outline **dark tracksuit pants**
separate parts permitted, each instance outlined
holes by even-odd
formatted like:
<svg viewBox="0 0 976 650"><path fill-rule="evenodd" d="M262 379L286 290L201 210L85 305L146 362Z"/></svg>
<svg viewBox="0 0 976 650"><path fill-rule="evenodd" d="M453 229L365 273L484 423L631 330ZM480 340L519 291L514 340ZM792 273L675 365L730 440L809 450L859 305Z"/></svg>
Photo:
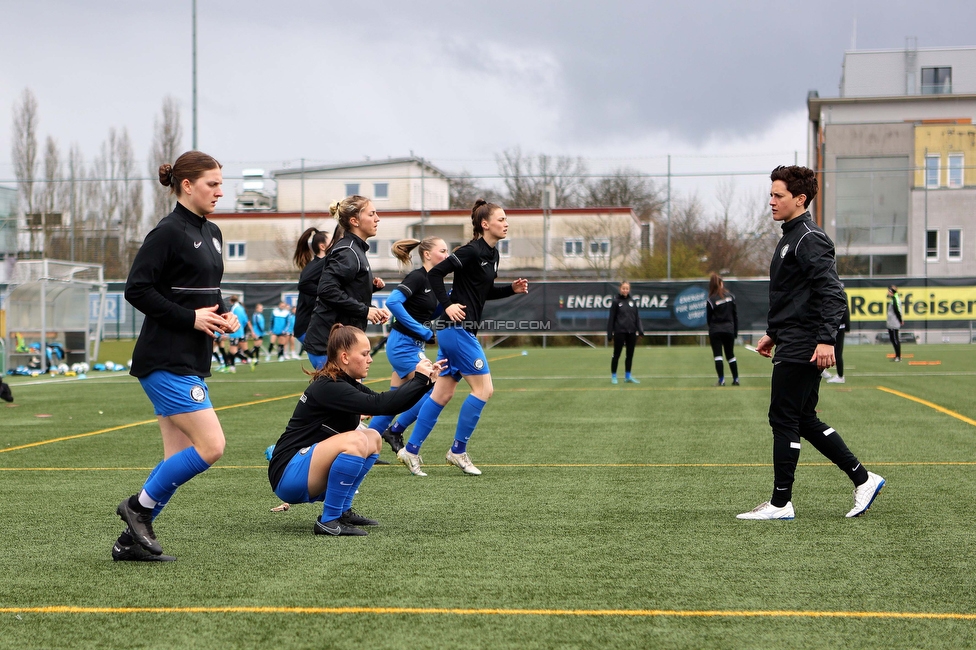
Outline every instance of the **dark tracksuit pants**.
<svg viewBox="0 0 976 650"><path fill-rule="evenodd" d="M771 384L771 397L768 417L773 434L774 487L771 505L782 508L791 500L795 471L799 459L801 438L805 438L821 453L848 475L856 486L867 480L867 472L836 431L817 418L816 408L819 398L821 372L814 364L782 361L774 363Z"/></svg>
<svg viewBox="0 0 976 650"><path fill-rule="evenodd" d="M626 373L630 373L632 369L632 364L637 338L637 333L614 333L614 350L611 363L611 371L613 375L617 373L618 364L622 349L626 344L625 369Z"/></svg>

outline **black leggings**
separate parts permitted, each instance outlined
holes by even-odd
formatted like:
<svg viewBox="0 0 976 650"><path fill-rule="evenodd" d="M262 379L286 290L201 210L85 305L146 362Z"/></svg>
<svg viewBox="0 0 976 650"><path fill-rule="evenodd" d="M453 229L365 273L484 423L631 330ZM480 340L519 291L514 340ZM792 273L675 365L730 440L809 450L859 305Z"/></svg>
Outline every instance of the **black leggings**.
<svg viewBox="0 0 976 650"><path fill-rule="evenodd" d="M838 376L842 378L844 377L844 370L843 355L845 330L838 330L836 337L836 341L834 347L837 372Z"/></svg>
<svg viewBox="0 0 976 650"><path fill-rule="evenodd" d="M611 373L616 375L617 371L619 358L624 345L626 345L625 372L631 373L633 357L637 338L637 332L632 333L614 333L614 350L611 365Z"/></svg>
<svg viewBox="0 0 976 650"><path fill-rule="evenodd" d="M894 348L894 352L897 359L901 357L901 346L898 329L888 329L889 338Z"/></svg>
<svg viewBox="0 0 976 650"><path fill-rule="evenodd" d="M735 338L733 334L729 333L711 333L709 336L715 362L716 371L719 379L724 379L724 368L722 362L722 353L724 348L725 357L729 364L734 380L738 378L737 362L735 357L733 348Z"/></svg>

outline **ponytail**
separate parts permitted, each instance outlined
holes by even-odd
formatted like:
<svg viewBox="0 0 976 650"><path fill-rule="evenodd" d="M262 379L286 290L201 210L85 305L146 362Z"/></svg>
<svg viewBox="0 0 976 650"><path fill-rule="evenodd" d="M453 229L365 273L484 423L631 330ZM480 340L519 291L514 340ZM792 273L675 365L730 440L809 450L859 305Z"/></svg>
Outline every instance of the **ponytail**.
<svg viewBox="0 0 976 650"><path fill-rule="evenodd" d="M474 236L473 240L483 237L484 231L481 221L488 221L495 210L499 210L502 208L499 205L489 202L484 199L478 199L473 206L471 213L471 218Z"/></svg>
<svg viewBox="0 0 976 650"><path fill-rule="evenodd" d="M348 351L356 344L359 335L365 336L364 332L358 328L351 326L345 326L340 323L335 323L330 330L327 346L327 362L322 368L311 373L303 369L306 374L311 375L313 381L322 377L326 376L334 380L343 372L339 362L340 353Z"/></svg>
<svg viewBox="0 0 976 650"><path fill-rule="evenodd" d="M293 258L295 265L301 270L318 254L320 246L324 244L328 234L314 227L310 227L301 234L298 240Z"/></svg>
<svg viewBox="0 0 976 650"><path fill-rule="evenodd" d="M424 261L423 254L435 248L435 243L443 240L439 237L435 236L429 236L420 241L413 239L406 239L397 241L391 246L391 251L396 258L405 266L410 266L410 255L414 249L419 247L421 263Z"/></svg>
<svg viewBox="0 0 976 650"><path fill-rule="evenodd" d="M332 248L346 233L350 228L350 219L358 216L368 203L369 199L359 195L352 195L340 201L333 202L329 207L330 214L337 222L334 232L326 252L329 252Z"/></svg>

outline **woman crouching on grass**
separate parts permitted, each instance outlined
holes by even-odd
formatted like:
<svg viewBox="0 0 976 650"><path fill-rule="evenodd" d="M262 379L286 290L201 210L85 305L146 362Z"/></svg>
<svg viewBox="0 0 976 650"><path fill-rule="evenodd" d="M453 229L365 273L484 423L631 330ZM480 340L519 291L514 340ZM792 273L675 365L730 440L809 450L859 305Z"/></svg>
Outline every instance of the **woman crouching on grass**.
<svg viewBox="0 0 976 650"><path fill-rule="evenodd" d="M366 377L372 360L370 343L363 330L335 323L329 334L326 365L312 374L312 381L302 395L284 432L276 443L269 467L269 480L276 495L286 503L307 503L323 501L323 515L315 522L314 533L318 535L359 536L368 534L360 526L377 525L377 521L357 514L351 508L353 497L365 476L377 460L383 443L380 434L372 429L357 429L362 415L394 415L410 408L428 391L443 368L443 363L434 364L424 357L416 366L414 376L396 390L378 394L359 382Z"/></svg>

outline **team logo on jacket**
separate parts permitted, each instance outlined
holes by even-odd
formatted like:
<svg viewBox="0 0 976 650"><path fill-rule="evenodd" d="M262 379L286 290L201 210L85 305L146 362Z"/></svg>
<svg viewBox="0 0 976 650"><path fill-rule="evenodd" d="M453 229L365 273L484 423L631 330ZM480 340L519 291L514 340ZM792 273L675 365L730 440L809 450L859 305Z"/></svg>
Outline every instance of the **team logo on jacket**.
<svg viewBox="0 0 976 650"><path fill-rule="evenodd" d="M480 370L484 368L484 363L483 359L479 358L474 361L474 366L476 370Z"/></svg>
<svg viewBox="0 0 976 650"><path fill-rule="evenodd" d="M785 258L788 252L789 246L788 244L781 249L780 254L781 258Z"/></svg>
<svg viewBox="0 0 976 650"><path fill-rule="evenodd" d="M197 241L193 243L194 248L197 249L202 245L202 241Z"/></svg>
<svg viewBox="0 0 976 650"><path fill-rule="evenodd" d="M219 240L215 237L212 240L213 243L217 252L220 253L221 251L221 245Z"/></svg>
<svg viewBox="0 0 976 650"><path fill-rule="evenodd" d="M199 403L203 402L206 397L205 391L202 386L197 385L192 387L190 391L190 398L195 402Z"/></svg>
<svg viewBox="0 0 976 650"><path fill-rule="evenodd" d="M304 447L306 448L301 448L298 453L301 455L306 455L311 448L312 447Z"/></svg>

